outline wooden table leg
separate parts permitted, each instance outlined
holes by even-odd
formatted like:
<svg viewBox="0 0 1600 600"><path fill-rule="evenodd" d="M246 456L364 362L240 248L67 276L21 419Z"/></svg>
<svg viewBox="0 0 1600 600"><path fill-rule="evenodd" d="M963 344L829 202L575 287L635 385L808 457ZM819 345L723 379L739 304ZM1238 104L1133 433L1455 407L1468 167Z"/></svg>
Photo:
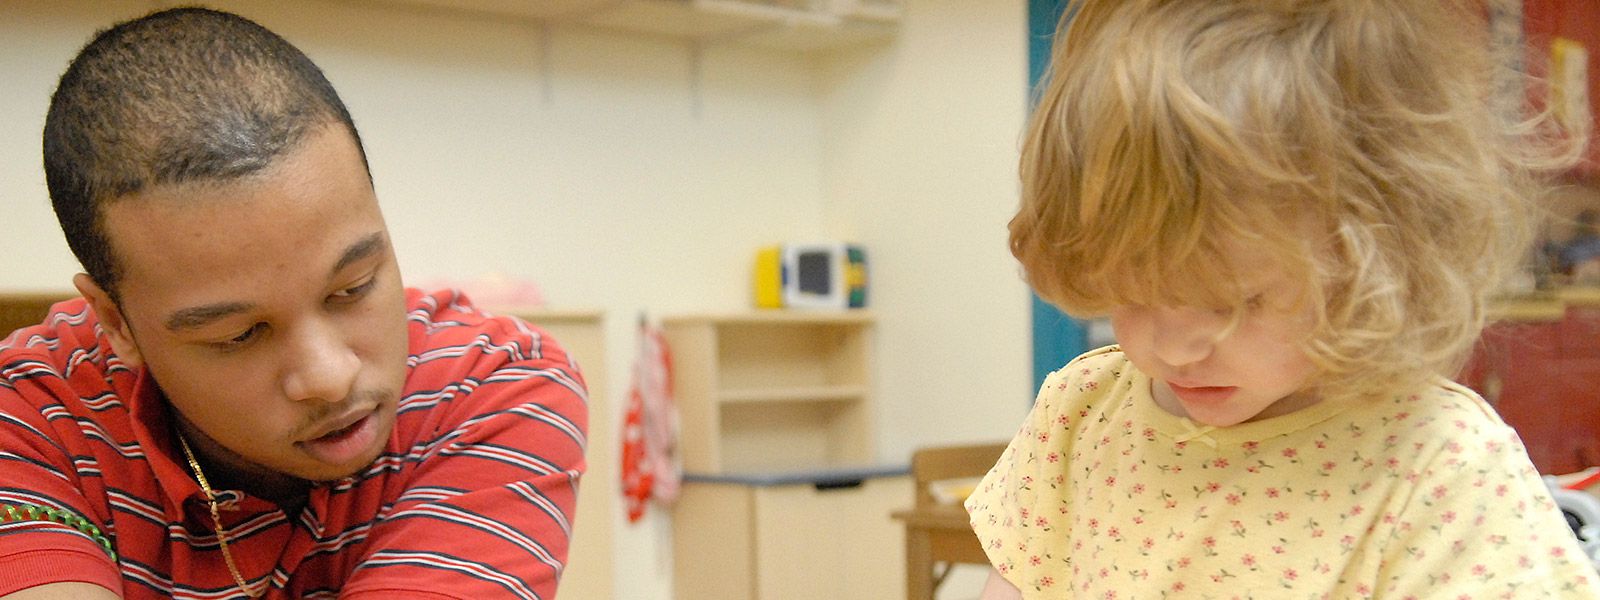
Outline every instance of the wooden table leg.
<svg viewBox="0 0 1600 600"><path fill-rule="evenodd" d="M919 527L908 527L906 531L907 589L907 600L934 600L933 569L932 551L929 531Z"/></svg>

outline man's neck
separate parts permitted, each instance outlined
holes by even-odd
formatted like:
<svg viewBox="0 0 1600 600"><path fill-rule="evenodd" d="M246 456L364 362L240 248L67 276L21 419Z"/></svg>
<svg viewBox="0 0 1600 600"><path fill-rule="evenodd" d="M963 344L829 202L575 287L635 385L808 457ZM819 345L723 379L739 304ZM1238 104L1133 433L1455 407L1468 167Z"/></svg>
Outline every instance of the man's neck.
<svg viewBox="0 0 1600 600"><path fill-rule="evenodd" d="M195 456L196 460L212 490L239 490L249 495L269 501L277 505L288 514L294 514L307 503L311 482L261 467L222 446L179 415L175 420L174 433L186 439Z"/></svg>

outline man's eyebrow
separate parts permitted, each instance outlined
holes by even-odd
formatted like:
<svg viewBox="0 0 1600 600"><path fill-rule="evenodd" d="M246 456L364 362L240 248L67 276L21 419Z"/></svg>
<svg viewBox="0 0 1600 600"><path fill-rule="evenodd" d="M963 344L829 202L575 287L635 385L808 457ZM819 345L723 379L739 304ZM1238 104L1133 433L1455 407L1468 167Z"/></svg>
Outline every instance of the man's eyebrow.
<svg viewBox="0 0 1600 600"><path fill-rule="evenodd" d="M329 276L334 276L348 266L353 263L378 253L386 247L387 241L384 233L380 231L372 233L350 245L344 252L331 271Z"/></svg>
<svg viewBox="0 0 1600 600"><path fill-rule="evenodd" d="M182 309L170 314L165 322L167 329L174 332L199 328L226 317L245 312L253 308L252 304L240 302L221 302L217 303Z"/></svg>
<svg viewBox="0 0 1600 600"><path fill-rule="evenodd" d="M201 328L213 322L254 308L253 304L242 302L221 302L178 310L167 317L165 325L169 331L176 332ZM353 263L374 255L386 247L386 239L382 232L374 232L347 247L333 268L332 273L337 273Z"/></svg>

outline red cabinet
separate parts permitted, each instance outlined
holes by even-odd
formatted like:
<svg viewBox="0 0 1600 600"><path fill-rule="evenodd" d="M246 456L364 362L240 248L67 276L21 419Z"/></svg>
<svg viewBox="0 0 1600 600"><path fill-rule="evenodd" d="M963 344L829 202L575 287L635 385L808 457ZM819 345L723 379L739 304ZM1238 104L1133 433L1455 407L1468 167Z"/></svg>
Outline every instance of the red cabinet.
<svg viewBox="0 0 1600 600"><path fill-rule="evenodd" d="M1600 464L1600 305L1569 305L1550 320L1501 321L1487 328L1471 360L1458 379L1485 396L1508 424L1517 430L1539 472L1549 474L1569 473Z"/></svg>

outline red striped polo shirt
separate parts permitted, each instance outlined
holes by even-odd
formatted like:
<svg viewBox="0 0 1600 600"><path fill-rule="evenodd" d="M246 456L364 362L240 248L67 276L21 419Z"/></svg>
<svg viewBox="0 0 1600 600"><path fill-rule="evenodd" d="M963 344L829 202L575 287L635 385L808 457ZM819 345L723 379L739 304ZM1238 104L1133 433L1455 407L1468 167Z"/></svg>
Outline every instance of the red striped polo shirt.
<svg viewBox="0 0 1600 600"><path fill-rule="evenodd" d="M543 331L512 318L487 316L456 294L407 291L410 361L393 431L380 457L355 476L316 486L299 514L287 514L272 503L232 490L217 490L229 548L242 574L256 590L269 581L268 598L553 598L568 548L579 476L584 469L586 390L577 365ZM207 504L172 438L165 404L144 369L131 369L116 358L82 299L58 304L43 324L19 330L0 343L0 596L44 583L76 581L99 584L130 598L243 598L224 561ZM98 542L88 526L97 528L109 549Z"/></svg>

